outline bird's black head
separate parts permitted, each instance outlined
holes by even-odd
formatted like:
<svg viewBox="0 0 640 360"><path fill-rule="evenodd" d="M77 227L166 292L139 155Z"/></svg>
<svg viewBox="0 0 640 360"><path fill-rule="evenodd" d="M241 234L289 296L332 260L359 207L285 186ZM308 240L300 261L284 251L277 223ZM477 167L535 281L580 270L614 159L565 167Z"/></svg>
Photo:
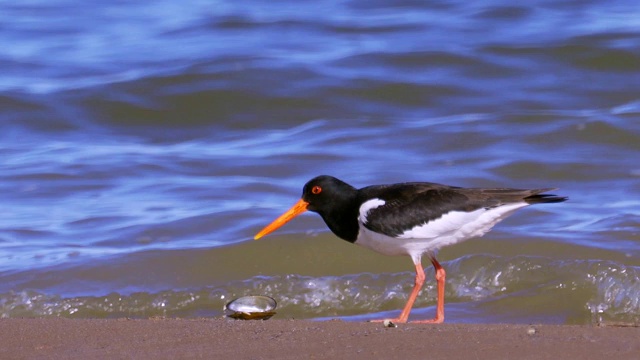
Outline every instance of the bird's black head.
<svg viewBox="0 0 640 360"><path fill-rule="evenodd" d="M321 175L314 178L305 184L302 193L302 199L308 203L307 210L325 214L331 212L337 206L341 206L343 202L350 200L356 194L356 189L350 185L334 177L325 175Z"/></svg>
<svg viewBox="0 0 640 360"><path fill-rule="evenodd" d="M323 175L315 178L306 183L303 189L302 198L291 208L267 226L254 236L256 240L272 232L300 214L308 210L319 213L329 227L335 234L344 239L352 242L356 240L358 232L357 214L359 205L356 200L357 194L357 189L342 181L330 176Z"/></svg>

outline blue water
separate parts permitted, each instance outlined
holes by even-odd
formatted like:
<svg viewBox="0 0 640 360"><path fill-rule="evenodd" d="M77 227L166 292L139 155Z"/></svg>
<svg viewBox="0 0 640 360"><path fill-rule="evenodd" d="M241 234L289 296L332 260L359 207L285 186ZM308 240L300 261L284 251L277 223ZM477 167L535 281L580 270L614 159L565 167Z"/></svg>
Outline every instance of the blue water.
<svg viewBox="0 0 640 360"><path fill-rule="evenodd" d="M596 2L530 2L521 6L501 1L470 3L447 0L438 2L384 1L257 2L159 1L147 4L54 1L0 2L3 23L0 32L0 124L0 201L0 317L51 316L76 317L223 316L222 307L231 298L250 293L270 294L280 302L278 317L361 320L391 315L401 308L414 281L410 259L384 257L334 238L317 215L303 216L262 241L251 241L254 234L298 200L303 183L319 174L332 174L356 186L409 181L428 181L468 187L556 187L570 202L523 209L484 237L443 249L438 257L448 271L447 300L451 307L447 322L485 321L562 323L637 322L640 312L640 79L640 9L634 1ZM431 317L435 301L432 275L416 306L415 317Z"/></svg>

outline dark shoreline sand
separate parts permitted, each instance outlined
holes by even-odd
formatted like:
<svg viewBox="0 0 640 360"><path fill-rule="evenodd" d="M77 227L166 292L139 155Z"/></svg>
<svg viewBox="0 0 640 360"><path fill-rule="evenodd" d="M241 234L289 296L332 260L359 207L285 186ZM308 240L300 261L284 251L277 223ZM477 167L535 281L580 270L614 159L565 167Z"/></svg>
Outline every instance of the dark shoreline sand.
<svg viewBox="0 0 640 360"><path fill-rule="evenodd" d="M430 325L404 324L394 328L385 328L382 324L335 321L275 320L263 321L245 321L222 319L156 319L140 320L118 319L73 319L50 318L46 319L0 319L0 359L68 358L92 359L97 358L171 359L194 358L217 359L298 359L303 358L330 359L368 359L396 357L410 359L600 359L604 358L627 359L640 359L640 327L557 326L553 325L455 324Z"/></svg>

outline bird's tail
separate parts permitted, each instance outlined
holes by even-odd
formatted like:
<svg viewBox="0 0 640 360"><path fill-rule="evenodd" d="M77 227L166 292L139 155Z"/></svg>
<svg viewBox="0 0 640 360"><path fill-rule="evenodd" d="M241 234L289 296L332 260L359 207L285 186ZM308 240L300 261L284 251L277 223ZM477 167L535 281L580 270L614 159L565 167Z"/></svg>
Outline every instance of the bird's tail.
<svg viewBox="0 0 640 360"><path fill-rule="evenodd" d="M543 192L552 191L558 189L541 189L539 190L535 190L533 194L524 198L524 199L528 204L549 203L557 203L566 201L569 198L564 196L559 196L552 194L542 194Z"/></svg>

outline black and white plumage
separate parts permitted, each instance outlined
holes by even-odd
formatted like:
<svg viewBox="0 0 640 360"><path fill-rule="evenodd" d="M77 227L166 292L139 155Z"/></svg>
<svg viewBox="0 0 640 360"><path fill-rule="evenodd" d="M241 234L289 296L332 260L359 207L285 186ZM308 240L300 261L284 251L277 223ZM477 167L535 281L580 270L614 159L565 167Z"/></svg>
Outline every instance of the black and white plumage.
<svg viewBox="0 0 640 360"><path fill-rule="evenodd" d="M422 255L427 255L435 268L438 282L438 306L436 319L425 321L439 323L444 320L444 284L445 272L435 258L435 254L439 248L483 235L496 224L518 209L532 204L564 202L567 198L544 193L555 189L538 189L528 190L499 188L495 189L463 188L431 183L419 182L369 186L359 189L331 176L318 176L304 185L302 197L296 205L256 235L257 239L275 230L305 210L318 212L333 233L344 240L366 247L386 255L407 255L411 257L416 268L415 285L408 302L400 316L393 321L406 322L413 303L424 281L424 273L421 263Z"/></svg>

